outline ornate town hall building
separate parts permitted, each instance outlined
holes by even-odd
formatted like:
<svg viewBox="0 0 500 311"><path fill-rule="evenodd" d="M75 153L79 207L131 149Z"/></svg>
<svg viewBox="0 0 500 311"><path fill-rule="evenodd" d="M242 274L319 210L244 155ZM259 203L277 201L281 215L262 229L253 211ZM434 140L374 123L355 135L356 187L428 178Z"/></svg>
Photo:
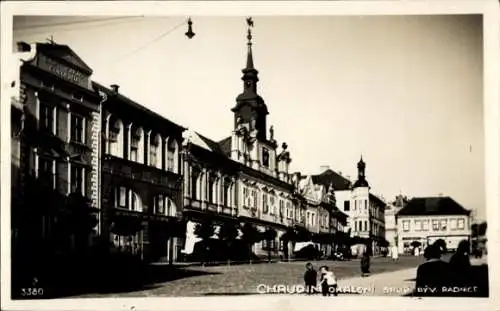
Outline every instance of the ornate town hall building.
<svg viewBox="0 0 500 311"><path fill-rule="evenodd" d="M267 232L268 238L252 247L255 254L262 252L267 254L287 256L290 249L283 241L288 228L302 222L305 217L305 211L301 206L294 185L298 183L298 178L288 172L291 159L287 144L282 142L280 149L274 136L273 127L267 128L268 109L263 99L257 92L258 72L254 66L250 28L248 34L248 46L246 66L242 71L243 91L236 99L236 105L231 109L234 115L234 126L231 136L218 142L209 139L195 132L188 134L183 148L184 170L184 214L188 220L184 253L189 254L193 252L194 244L201 239L195 231L209 217L217 226L213 238L224 238L225 228L229 222L239 227L239 239L245 239L245 235L251 235L251 227L261 232Z"/></svg>

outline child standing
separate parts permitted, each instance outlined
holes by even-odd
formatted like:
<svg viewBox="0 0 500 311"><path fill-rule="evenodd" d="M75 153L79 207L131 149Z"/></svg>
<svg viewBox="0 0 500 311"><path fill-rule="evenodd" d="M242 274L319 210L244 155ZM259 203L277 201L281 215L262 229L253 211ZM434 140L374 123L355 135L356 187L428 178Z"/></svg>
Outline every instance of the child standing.
<svg viewBox="0 0 500 311"><path fill-rule="evenodd" d="M317 273L312 264L310 262L306 264L306 271L304 275L304 280L306 288L306 289L308 295L313 294L317 285Z"/></svg>
<svg viewBox="0 0 500 311"><path fill-rule="evenodd" d="M337 297L337 281L336 277L333 272L328 270L330 269L326 266L322 266L320 270L321 276L321 284L322 292L323 296L329 296L332 294Z"/></svg>
<svg viewBox="0 0 500 311"><path fill-rule="evenodd" d="M361 266L362 277L369 276L370 272L370 258L367 251L366 250L363 254L360 262Z"/></svg>

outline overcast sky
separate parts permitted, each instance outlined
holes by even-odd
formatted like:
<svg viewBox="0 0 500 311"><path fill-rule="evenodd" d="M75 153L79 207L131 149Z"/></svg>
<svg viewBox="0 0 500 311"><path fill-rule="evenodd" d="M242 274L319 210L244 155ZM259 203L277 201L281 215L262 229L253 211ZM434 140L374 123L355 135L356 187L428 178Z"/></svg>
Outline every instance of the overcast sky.
<svg viewBox="0 0 500 311"><path fill-rule="evenodd" d="M356 177L356 164L362 154L367 165L366 174L374 193L392 199L401 192L410 196L434 196L441 193L452 197L466 208L477 209L479 217L484 217L485 200L484 187L483 78L482 22L481 16L461 16L273 17L254 16L254 63L259 72L259 92L269 108L268 125L274 125L276 140L288 143L292 158L291 170L318 174L320 166L325 165L352 177ZM100 17L18 17L14 19L14 41L44 41L51 34L57 43L70 45L94 71L93 79L106 85L118 83L123 94L177 123L197 131L215 140L223 139L231 134L234 119L230 110L234 105L236 96L242 91L241 70L244 66L246 54L246 23L243 17L193 17L195 37L190 41L183 35L187 28L183 23L186 17L167 17L110 19L104 20ZM102 21L85 22L94 18Z"/></svg>

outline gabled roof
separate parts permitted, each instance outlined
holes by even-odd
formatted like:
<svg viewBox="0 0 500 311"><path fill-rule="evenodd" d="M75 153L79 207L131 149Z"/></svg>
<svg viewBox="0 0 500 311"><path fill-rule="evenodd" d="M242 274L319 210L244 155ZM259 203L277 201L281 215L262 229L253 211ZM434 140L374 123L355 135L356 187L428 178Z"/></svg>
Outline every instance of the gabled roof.
<svg viewBox="0 0 500 311"><path fill-rule="evenodd" d="M323 185L327 190L331 183L335 190L347 190L351 189L352 183L347 179L339 174L335 172L329 169L318 175L311 175L313 183Z"/></svg>
<svg viewBox="0 0 500 311"><path fill-rule="evenodd" d="M69 64L74 66L89 74L89 75L93 73L93 70L73 51L70 47L66 45L47 43L37 43L37 51L52 58L57 59L64 61Z"/></svg>
<svg viewBox="0 0 500 311"><path fill-rule="evenodd" d="M406 206L401 209L397 214L398 216L409 215L469 215L471 211L466 209L450 197L422 197L418 198L414 198L409 201Z"/></svg>

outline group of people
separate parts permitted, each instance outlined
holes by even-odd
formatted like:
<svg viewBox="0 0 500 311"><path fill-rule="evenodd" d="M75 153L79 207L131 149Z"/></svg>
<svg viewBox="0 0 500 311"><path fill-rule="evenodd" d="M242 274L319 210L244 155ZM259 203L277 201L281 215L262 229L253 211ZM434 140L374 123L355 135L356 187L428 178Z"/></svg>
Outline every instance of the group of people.
<svg viewBox="0 0 500 311"><path fill-rule="evenodd" d="M319 270L319 280L321 292L323 296L330 296L332 295L337 296L337 279L333 271L330 271L329 266L321 266ZM313 265L310 262L306 264L306 271L304 275L304 280L307 294L309 295L317 292L318 284L318 272L315 270Z"/></svg>
<svg viewBox="0 0 500 311"><path fill-rule="evenodd" d="M426 262L420 265L417 270L416 283L416 290L415 294L419 296L445 296L449 294L456 296L457 292L451 289L456 288L464 289L470 287L473 282L471 270L471 265L469 255L470 249L468 241L465 240L460 242L455 253L447 263L441 259L443 252L439 245L433 244L428 246L424 251L424 255Z"/></svg>
<svg viewBox="0 0 500 311"><path fill-rule="evenodd" d="M330 270L328 266L321 266L319 270L319 279L320 289L323 296L338 296L337 287L337 278L334 273L334 271ZM309 261L306 265L306 270L304 276L304 280L307 294L313 294L317 292L318 284L318 273ZM361 269L361 273L362 277L370 276L370 258L369 254L366 250L362 256L360 261Z"/></svg>

